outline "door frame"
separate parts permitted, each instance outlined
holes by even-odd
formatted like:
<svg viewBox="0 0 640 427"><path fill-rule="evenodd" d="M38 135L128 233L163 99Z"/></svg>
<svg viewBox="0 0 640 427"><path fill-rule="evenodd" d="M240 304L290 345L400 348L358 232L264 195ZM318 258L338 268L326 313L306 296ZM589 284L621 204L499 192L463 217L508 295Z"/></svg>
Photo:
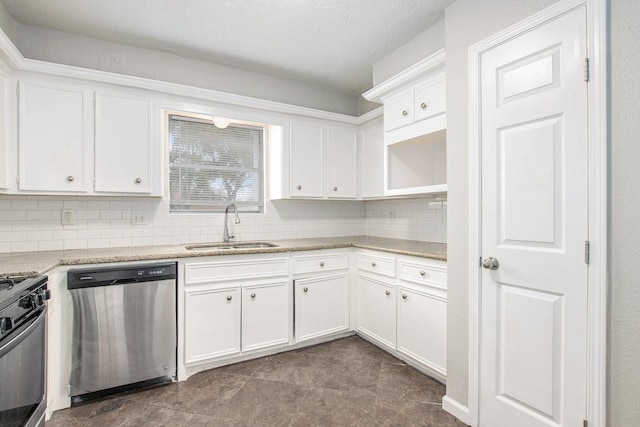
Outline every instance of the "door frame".
<svg viewBox="0 0 640 427"><path fill-rule="evenodd" d="M477 262L481 256L481 153L480 56L484 52L521 34L582 6L587 6L587 49L590 67L588 105L588 230L590 245L590 260L587 271L588 290L587 303L587 398L585 419L589 421L589 426L606 426L606 368L607 316L607 219L608 175L607 62L607 0L561 0L524 20L470 47L468 52L469 74L469 266L469 354L468 423L476 427L479 421L479 391L481 316L481 270Z"/></svg>

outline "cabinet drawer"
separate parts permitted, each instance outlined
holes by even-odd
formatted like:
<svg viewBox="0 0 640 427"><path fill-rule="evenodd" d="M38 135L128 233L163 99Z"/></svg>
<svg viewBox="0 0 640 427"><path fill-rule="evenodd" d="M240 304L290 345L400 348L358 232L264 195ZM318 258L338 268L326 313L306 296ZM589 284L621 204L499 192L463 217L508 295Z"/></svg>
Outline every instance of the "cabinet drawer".
<svg viewBox="0 0 640 427"><path fill-rule="evenodd" d="M316 272L346 269L348 268L348 254L344 253L340 253L338 254L310 255L311 256L297 256L293 257L293 273L296 274L311 272Z"/></svg>
<svg viewBox="0 0 640 427"><path fill-rule="evenodd" d="M398 279L415 283L427 284L439 288L446 289L447 283L447 276L446 267L433 265L429 264L417 263L401 260L398 265Z"/></svg>
<svg viewBox="0 0 640 427"><path fill-rule="evenodd" d="M438 82L423 86L417 87L415 91L415 121L421 120L446 112L446 82L443 80Z"/></svg>
<svg viewBox="0 0 640 427"><path fill-rule="evenodd" d="M289 261L287 258L269 259L257 259L253 259L215 262L189 263L185 265L185 284L194 284L208 282L243 279L255 277L272 277L288 275L289 269Z"/></svg>
<svg viewBox="0 0 640 427"><path fill-rule="evenodd" d="M391 277L395 277L395 259L364 254L358 254L357 259L357 265L359 270L367 271Z"/></svg>
<svg viewBox="0 0 640 427"><path fill-rule="evenodd" d="M384 103L384 129L387 131L394 129L413 123L414 119L414 97L412 91L409 91L389 101Z"/></svg>

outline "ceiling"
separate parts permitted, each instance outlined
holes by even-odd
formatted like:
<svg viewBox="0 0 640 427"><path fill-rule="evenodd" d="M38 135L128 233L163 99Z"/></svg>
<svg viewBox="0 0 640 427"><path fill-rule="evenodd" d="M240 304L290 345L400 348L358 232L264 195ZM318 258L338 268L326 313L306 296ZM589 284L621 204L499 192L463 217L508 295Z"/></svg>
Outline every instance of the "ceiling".
<svg viewBox="0 0 640 427"><path fill-rule="evenodd" d="M371 65L422 32L443 17L443 10L454 0L27 0L0 0L18 23L179 55L185 57L334 88L358 94L372 86Z"/></svg>

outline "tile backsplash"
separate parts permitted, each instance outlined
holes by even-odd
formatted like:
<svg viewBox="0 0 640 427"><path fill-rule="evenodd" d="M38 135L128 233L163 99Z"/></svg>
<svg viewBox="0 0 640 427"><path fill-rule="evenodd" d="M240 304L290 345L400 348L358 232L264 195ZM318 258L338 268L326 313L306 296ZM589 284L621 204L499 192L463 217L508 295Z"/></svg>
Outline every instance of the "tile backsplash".
<svg viewBox="0 0 640 427"><path fill-rule="evenodd" d="M366 202L366 218L365 235L394 238L443 243L447 243L447 201L435 201L430 198L417 198L415 199L403 199L372 201Z"/></svg>
<svg viewBox="0 0 640 427"><path fill-rule="evenodd" d="M169 214L167 199L47 196L0 196L0 253L14 252L195 243L222 240L224 218L223 214ZM236 240L262 240L359 235L366 235L438 242L446 242L446 202L430 202L426 199L378 201L315 201L285 200L268 202L265 214L241 214L241 224L229 226ZM75 217L73 225L61 225L61 209L72 209ZM132 225L132 212L144 212L147 223L143 225ZM389 214L392 210L394 218L390 221Z"/></svg>

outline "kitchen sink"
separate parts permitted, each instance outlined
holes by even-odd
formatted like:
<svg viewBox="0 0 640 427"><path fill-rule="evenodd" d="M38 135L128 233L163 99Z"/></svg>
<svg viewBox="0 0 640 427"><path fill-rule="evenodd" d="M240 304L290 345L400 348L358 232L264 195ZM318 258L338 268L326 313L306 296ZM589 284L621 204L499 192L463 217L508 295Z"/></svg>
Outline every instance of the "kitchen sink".
<svg viewBox="0 0 640 427"><path fill-rule="evenodd" d="M189 245L185 245L186 250L227 250L250 249L254 249L271 248L279 246L273 243L265 242L235 242L231 243L206 243Z"/></svg>

